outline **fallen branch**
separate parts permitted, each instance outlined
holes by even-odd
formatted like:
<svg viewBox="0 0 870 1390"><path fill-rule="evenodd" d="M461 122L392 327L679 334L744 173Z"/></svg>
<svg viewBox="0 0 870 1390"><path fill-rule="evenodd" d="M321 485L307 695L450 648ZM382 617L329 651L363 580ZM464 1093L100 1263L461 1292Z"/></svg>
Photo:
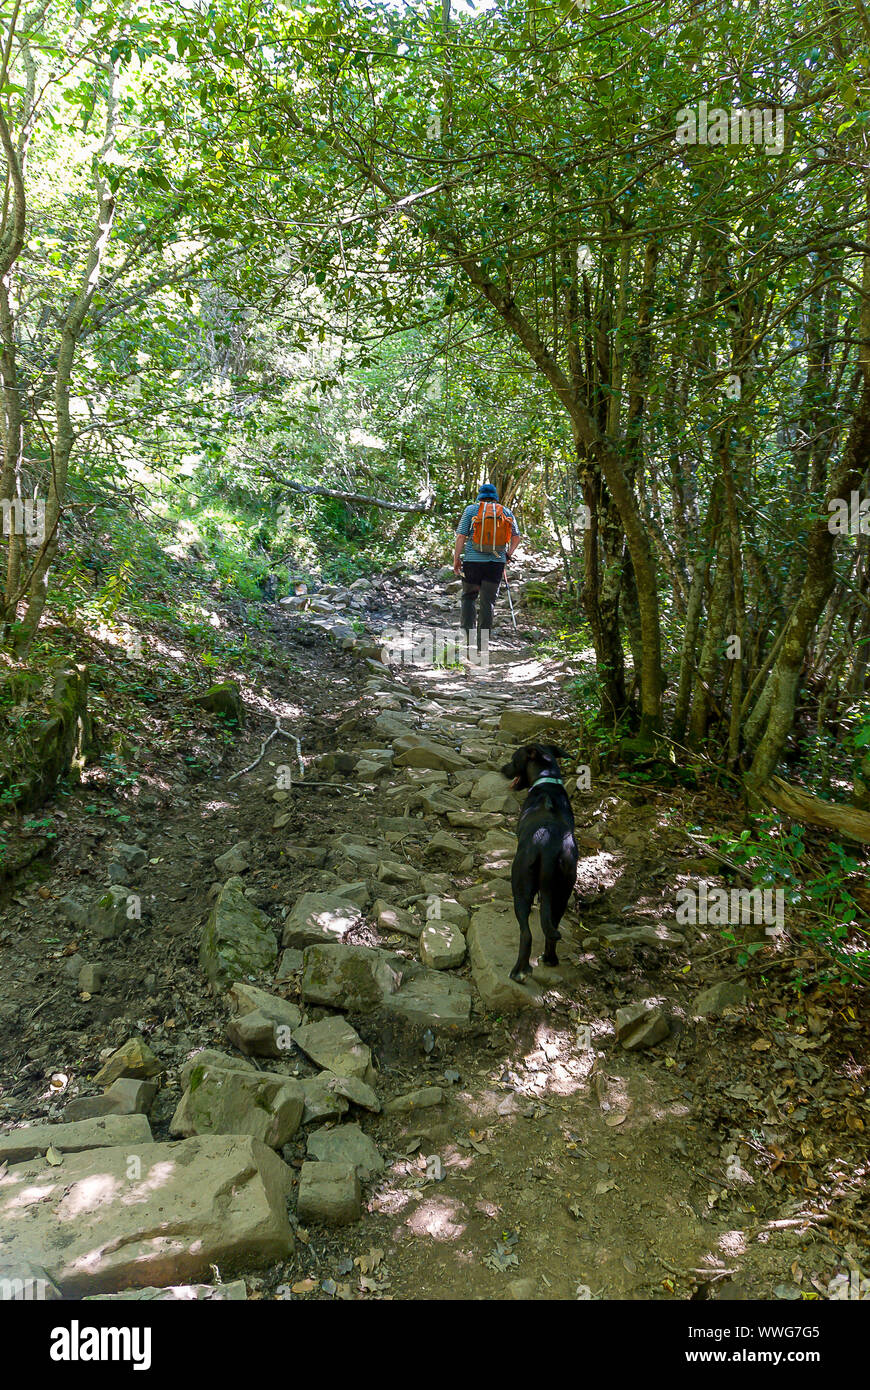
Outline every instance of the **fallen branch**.
<svg viewBox="0 0 870 1390"><path fill-rule="evenodd" d="M283 481L283 485L291 491L307 495L323 496L364 506L371 506L399 512L424 514L434 511L434 500L432 496L426 503L402 503L390 501L366 495L287 481Z"/></svg>
<svg viewBox="0 0 870 1390"><path fill-rule="evenodd" d="M825 801L776 777L772 777L760 790L759 794L767 803L794 819L832 831L863 843L870 843L870 814L850 805Z"/></svg>
<svg viewBox="0 0 870 1390"><path fill-rule="evenodd" d="M301 746L298 737L285 730L278 721L275 727L262 744L260 752L253 762L230 776L227 781L231 781L251 771L261 762L266 750L274 738L279 734L294 741L296 745L298 761L302 778L304 778L304 767L301 755Z"/></svg>

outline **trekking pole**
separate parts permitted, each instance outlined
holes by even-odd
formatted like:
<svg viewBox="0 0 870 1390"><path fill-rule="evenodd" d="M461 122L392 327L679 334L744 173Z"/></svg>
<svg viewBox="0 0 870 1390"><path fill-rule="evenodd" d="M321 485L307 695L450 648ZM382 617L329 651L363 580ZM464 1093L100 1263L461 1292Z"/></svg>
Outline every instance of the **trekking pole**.
<svg viewBox="0 0 870 1390"><path fill-rule="evenodd" d="M505 568L504 579L512 617L514 629L516 630L517 626L512 599L509 583L507 577L507 572Z"/></svg>

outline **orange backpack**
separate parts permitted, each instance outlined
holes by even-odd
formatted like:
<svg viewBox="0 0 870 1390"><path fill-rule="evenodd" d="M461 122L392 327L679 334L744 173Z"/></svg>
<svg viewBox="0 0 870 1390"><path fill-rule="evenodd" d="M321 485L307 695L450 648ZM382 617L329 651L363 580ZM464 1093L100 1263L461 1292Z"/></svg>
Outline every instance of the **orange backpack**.
<svg viewBox="0 0 870 1390"><path fill-rule="evenodd" d="M501 504L491 501L482 501L472 521L471 534L474 546L477 550L494 552L509 543L512 535L512 526Z"/></svg>

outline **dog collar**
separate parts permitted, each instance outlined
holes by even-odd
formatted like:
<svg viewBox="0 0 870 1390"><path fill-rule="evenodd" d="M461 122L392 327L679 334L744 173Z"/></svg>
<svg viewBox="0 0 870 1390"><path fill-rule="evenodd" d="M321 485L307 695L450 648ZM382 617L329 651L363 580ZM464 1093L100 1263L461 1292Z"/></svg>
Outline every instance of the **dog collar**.
<svg viewBox="0 0 870 1390"><path fill-rule="evenodd" d="M563 785L561 777L551 776L540 776L532 785L533 787L548 782Z"/></svg>

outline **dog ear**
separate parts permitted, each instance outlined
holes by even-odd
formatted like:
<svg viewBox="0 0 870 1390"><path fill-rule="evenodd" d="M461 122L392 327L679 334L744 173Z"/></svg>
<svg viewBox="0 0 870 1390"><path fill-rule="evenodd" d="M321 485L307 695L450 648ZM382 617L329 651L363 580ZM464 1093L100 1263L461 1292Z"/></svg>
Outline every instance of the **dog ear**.
<svg viewBox="0 0 870 1390"><path fill-rule="evenodd" d="M544 755L541 746L537 744L528 745L522 750L528 760L541 761Z"/></svg>

